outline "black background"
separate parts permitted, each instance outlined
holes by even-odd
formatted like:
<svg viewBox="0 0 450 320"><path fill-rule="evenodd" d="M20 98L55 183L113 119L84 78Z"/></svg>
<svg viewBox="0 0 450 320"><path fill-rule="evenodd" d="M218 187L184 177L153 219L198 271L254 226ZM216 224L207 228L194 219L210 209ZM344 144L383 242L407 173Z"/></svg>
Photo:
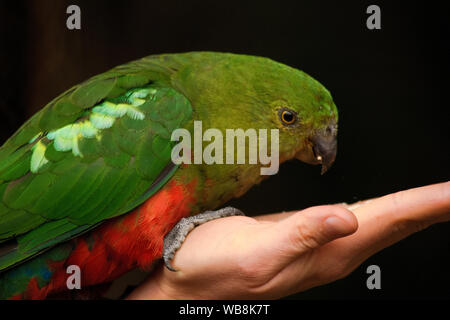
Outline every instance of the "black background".
<svg viewBox="0 0 450 320"><path fill-rule="evenodd" d="M296 161L283 164L278 174L254 188L242 198L232 201L233 205L250 214L270 213L328 203L353 202L405 189L449 180L448 64L449 19L443 7L435 2L371 1L272 1L268 2L198 1L46 1L2 1L0 16L1 48L0 143L4 142L26 119L57 95L75 84L115 66L150 54L204 50L241 53L265 56L305 71L326 86L331 92L340 112L339 152L334 166L325 176L319 176L320 169ZM290 298L450 298L450 224L433 226L373 256L345 279L295 295ZM371 291L366 288L366 268L371 264L379 265L382 272L382 289ZM379 4L382 14L382 30L366 29L366 7L371 4ZM81 7L82 29L71 31L66 28L66 7L74 3Z"/></svg>

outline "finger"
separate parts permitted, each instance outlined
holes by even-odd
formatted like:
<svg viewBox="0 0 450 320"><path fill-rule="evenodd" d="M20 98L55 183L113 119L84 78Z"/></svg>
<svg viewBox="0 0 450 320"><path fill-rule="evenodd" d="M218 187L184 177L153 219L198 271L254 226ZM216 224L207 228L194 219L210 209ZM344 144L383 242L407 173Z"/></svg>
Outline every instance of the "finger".
<svg viewBox="0 0 450 320"><path fill-rule="evenodd" d="M271 214L269 214L258 216L253 217L255 220L260 221L277 222L289 217L298 212L298 210L293 211Z"/></svg>
<svg viewBox="0 0 450 320"><path fill-rule="evenodd" d="M364 200L349 204L345 203L342 203L338 204L351 211L353 211L357 208L361 206L365 205L370 202L374 200L372 199L367 199L369 200Z"/></svg>
<svg viewBox="0 0 450 320"><path fill-rule="evenodd" d="M390 216L392 221L396 224L409 221L421 224L430 225L437 222L448 221L450 218L450 182L445 182L398 192L372 200L365 205L358 209L362 212L368 212L373 213L377 211L384 212Z"/></svg>
<svg viewBox="0 0 450 320"><path fill-rule="evenodd" d="M264 247L266 251L267 256L278 257L271 263L277 263L276 268L281 268L295 260L298 256L323 245L324 244L338 238L346 236L355 232L358 227L357 219L352 212L340 206L329 205L309 208L296 213L273 225L264 235L265 239L271 243Z"/></svg>
<svg viewBox="0 0 450 320"><path fill-rule="evenodd" d="M261 221L276 222L287 218L298 212L298 210L294 210L296 211L280 212L281 213L268 214L257 216L252 217L257 221ZM363 200L365 201L361 201L354 203L350 204L344 203L337 203L332 205L334 205L341 206L351 211L352 211L358 207L363 205L373 200Z"/></svg>
<svg viewBox="0 0 450 320"><path fill-rule="evenodd" d="M317 267L309 264L311 254L318 248L325 244L338 238L347 236L355 232L358 227L357 219L352 212L339 205L327 205L323 206L313 207L295 213L276 223L266 224L264 230L252 236L252 240L257 244L257 249L250 248L252 252L258 252L245 259L245 263L250 266L250 270L260 270L256 274L259 279L266 279L259 288L266 293L274 292L283 293L288 292L310 273ZM286 272L286 269L292 270L291 266L296 263L300 258L303 262L300 269L296 269L296 273ZM277 298L278 296L272 296L269 293L268 298Z"/></svg>
<svg viewBox="0 0 450 320"><path fill-rule="evenodd" d="M384 248L412 234L425 228L434 223L450 220L450 182L446 182L399 192L369 201L364 205L353 209L359 224L358 231L349 237L337 240L322 248L322 262L317 261L317 265L323 265L331 260L342 266L341 273L347 274L353 270L369 257Z"/></svg>

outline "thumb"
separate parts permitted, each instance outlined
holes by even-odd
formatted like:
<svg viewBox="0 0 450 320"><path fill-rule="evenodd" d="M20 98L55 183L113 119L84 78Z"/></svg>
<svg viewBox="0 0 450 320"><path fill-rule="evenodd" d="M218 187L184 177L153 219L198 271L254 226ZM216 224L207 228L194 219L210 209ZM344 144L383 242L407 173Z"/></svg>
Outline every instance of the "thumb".
<svg viewBox="0 0 450 320"><path fill-rule="evenodd" d="M272 230L273 234L274 240L282 246L281 250L284 256L289 257L296 256L319 247L335 239L349 235L355 232L358 227L358 223L354 214L350 211L339 205L328 205L322 206L312 207L296 213L285 219L277 223Z"/></svg>

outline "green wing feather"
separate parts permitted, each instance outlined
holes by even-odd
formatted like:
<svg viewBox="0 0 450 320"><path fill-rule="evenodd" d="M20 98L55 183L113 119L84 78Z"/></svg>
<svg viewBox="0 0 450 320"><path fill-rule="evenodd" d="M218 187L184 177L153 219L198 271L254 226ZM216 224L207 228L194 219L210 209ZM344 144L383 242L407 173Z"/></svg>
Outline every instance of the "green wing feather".
<svg viewBox="0 0 450 320"><path fill-rule="evenodd" d="M85 232L102 221L125 213L142 203L155 192L169 179L176 169L170 159L172 143L170 137L173 130L183 126L191 117L192 109L189 101L170 85L171 68L165 66L161 58L155 56L117 67L70 89L52 101L23 125L0 149L0 271L26 259L56 244ZM2 243L11 249L11 241L15 242L14 250L1 250Z"/></svg>

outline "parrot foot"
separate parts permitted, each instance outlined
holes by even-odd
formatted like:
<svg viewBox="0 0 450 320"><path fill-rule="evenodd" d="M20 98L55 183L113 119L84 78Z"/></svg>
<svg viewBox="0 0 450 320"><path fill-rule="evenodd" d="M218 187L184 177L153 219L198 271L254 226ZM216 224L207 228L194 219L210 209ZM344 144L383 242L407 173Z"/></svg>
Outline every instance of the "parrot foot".
<svg viewBox="0 0 450 320"><path fill-rule="evenodd" d="M171 262L176 252L181 246L189 232L193 230L195 227L215 219L232 216L241 215L245 215L239 210L232 207L227 207L214 211L207 211L203 213L185 218L182 218L164 238L163 249L163 259L167 268L172 271L178 271L172 267Z"/></svg>

